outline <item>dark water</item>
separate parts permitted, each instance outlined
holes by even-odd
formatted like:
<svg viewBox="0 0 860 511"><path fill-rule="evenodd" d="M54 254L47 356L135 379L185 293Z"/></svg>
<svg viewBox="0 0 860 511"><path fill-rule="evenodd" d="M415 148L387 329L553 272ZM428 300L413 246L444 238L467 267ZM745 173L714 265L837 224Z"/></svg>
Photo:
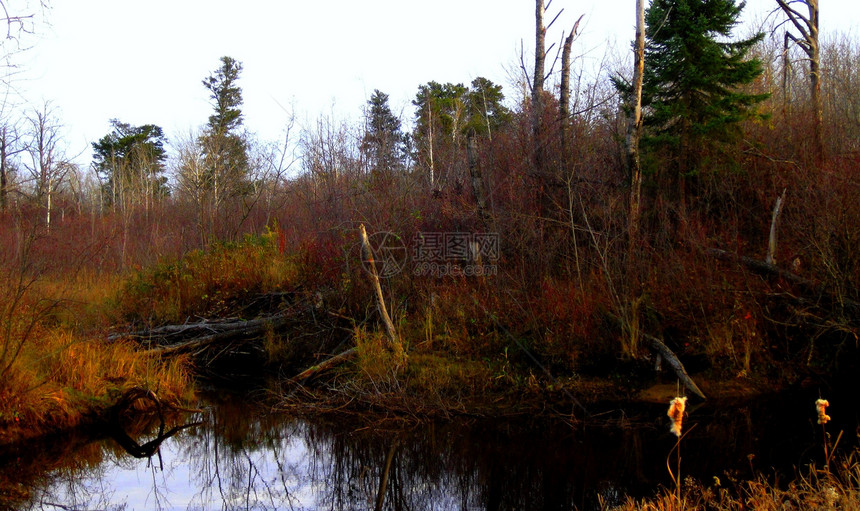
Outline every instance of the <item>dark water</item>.
<svg viewBox="0 0 860 511"><path fill-rule="evenodd" d="M22 509L167 509L306 509L310 510L375 509L384 479L383 510L447 510L596 509L599 498L610 505L622 502L626 496L646 496L671 483L665 460L676 439L668 431L665 405L640 405L605 409L594 418L573 424L562 419L534 418L500 419L464 419L406 427L394 421L371 422L352 415L307 420L268 412L237 399L209 403L205 413L189 418L204 422L164 441L155 456L139 459L127 455L114 439L78 434L0 452L0 504ZM691 431L682 444L682 471L703 481L742 479L760 473L793 476L795 468L822 459L822 428L814 422L813 395L758 400L736 407L707 404L691 411L686 427ZM835 404L829 409L835 422L827 426L834 438L841 428L846 432L839 446L844 450L856 446L857 410L848 413ZM137 440L141 443L152 437L151 433Z"/></svg>

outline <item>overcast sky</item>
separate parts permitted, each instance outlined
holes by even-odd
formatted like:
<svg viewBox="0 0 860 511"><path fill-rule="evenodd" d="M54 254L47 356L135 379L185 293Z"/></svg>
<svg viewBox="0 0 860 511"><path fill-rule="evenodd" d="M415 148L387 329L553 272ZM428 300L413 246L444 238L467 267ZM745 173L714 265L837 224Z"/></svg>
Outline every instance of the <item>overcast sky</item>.
<svg viewBox="0 0 860 511"><path fill-rule="evenodd" d="M151 0L144 2L125 0L54 0L44 15L47 23L36 23L36 35L27 39L30 49L16 56L21 71L12 82L32 106L50 100L67 131L71 151L84 153L77 160L87 165L92 154L89 145L109 132L111 117L136 125L152 123L162 126L171 138L205 124L212 107L201 81L218 67L220 57L228 55L244 63L241 79L246 127L268 141L277 138L292 110L303 125L325 114L357 117L374 88L389 93L392 110L410 120L413 114L410 102L420 84L430 81L467 83L479 75L504 86L507 97L516 96L509 73L516 68L521 40L529 56L534 33L534 0L365 0L293 1ZM554 42L584 13L582 34L573 53L585 55L588 62L599 62L608 44L625 52L633 35L634 0L571 1L555 0L550 10L565 9L547 39ZM860 3L850 0L823 0L821 13L823 33L833 27L858 35ZM773 0L749 0L745 19L761 19L776 4Z"/></svg>

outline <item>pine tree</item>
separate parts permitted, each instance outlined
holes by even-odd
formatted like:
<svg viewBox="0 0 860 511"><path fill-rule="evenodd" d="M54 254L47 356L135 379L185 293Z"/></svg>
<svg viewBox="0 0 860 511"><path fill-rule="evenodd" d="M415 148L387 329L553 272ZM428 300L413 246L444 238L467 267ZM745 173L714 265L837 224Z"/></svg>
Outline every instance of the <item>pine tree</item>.
<svg viewBox="0 0 860 511"><path fill-rule="evenodd" d="M388 102L389 95L375 89L367 103L368 107L366 114L367 128L361 147L367 159L369 167L374 174L386 174L391 171L403 169L405 161L405 151L404 136L401 130L401 121L391 112Z"/></svg>
<svg viewBox="0 0 860 511"><path fill-rule="evenodd" d="M740 122L759 116L754 107L768 95L744 93L741 87L752 82L762 71L761 62L747 58L748 50L763 38L762 33L741 41L731 41L732 32L746 3L733 0L653 0L646 14L645 78L643 87L644 127L643 146L664 155L663 165L672 173L672 179L679 178L683 200L684 177L695 176L702 172L706 162L742 135Z"/></svg>
<svg viewBox="0 0 860 511"><path fill-rule="evenodd" d="M167 179L163 175L165 168L166 153L164 146L166 139L161 127L154 125L132 126L114 119L110 121L114 130L92 145L94 152L93 168L103 180L102 190L104 199L111 204L115 204L124 199L136 200L141 199L145 200L151 197L162 197L168 194Z"/></svg>
<svg viewBox="0 0 860 511"><path fill-rule="evenodd" d="M217 202L233 192L241 192L248 171L249 163L247 152L247 145L244 135L240 132L243 122L241 107L243 101L241 88L236 83L242 70L242 64L229 56L221 57L221 67L203 81L203 85L209 90L214 112L208 119L208 123L199 141L204 155L207 174L207 187L213 191Z"/></svg>

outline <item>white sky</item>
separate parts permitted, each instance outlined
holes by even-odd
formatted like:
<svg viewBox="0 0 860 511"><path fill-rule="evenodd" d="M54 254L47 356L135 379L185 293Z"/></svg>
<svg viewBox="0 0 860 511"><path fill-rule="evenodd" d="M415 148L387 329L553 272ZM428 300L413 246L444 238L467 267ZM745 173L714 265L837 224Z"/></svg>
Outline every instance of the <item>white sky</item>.
<svg viewBox="0 0 860 511"><path fill-rule="evenodd" d="M82 152L77 161L87 166L91 157L90 143L109 133L111 117L136 125L153 123L162 127L170 138L205 124L211 109L202 80L218 67L220 56L229 55L245 65L239 84L244 91L245 126L265 140L277 139L293 109L300 124L309 124L325 113L356 118L374 88L389 94L391 107L407 121L413 117L411 102L419 85L430 81L467 83L481 75L503 86L509 99L518 93L511 88L510 70L516 68L521 40L530 56L534 29L534 0L331 0L327 1L201 0L53 0L45 16L50 25L36 24L37 37L27 38L32 48L16 58L22 72L12 82L32 106L49 99L68 134L71 154ZM583 32L574 52L599 61L609 41L624 52L633 36L634 0L584 1L554 0L551 10L566 9L547 38L556 42L580 14L585 14ZM860 3L853 0L822 0L822 33L833 28L856 35L860 17ZM773 0L749 0L745 19L761 18L776 4ZM11 10L23 0L6 0Z"/></svg>

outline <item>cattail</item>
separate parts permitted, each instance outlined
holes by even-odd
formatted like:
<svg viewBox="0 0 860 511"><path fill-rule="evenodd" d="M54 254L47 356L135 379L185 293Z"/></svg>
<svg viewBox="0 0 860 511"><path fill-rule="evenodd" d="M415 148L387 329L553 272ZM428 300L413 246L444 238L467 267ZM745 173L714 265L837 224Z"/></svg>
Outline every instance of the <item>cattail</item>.
<svg viewBox="0 0 860 511"><path fill-rule="evenodd" d="M818 398L815 403L816 409L818 416L818 424L825 424L831 419L830 416L826 414L826 409L829 405L829 401L824 399Z"/></svg>
<svg viewBox="0 0 860 511"><path fill-rule="evenodd" d="M676 437L681 437L682 423L686 405L687 397L675 397L670 403L670 407L667 413L671 420L670 430Z"/></svg>

